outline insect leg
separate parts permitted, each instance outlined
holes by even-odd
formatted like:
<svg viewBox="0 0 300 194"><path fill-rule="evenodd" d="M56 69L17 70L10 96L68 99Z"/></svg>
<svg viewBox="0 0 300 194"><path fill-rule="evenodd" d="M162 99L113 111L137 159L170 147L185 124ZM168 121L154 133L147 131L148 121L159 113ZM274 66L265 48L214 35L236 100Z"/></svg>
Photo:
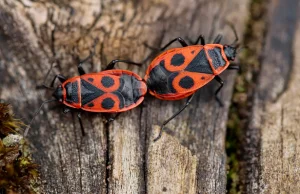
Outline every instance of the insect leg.
<svg viewBox="0 0 300 194"><path fill-rule="evenodd" d="M218 34L220 35L216 35L218 36L214 39L213 43L215 44L219 44L220 43L222 39L222 35Z"/></svg>
<svg viewBox="0 0 300 194"><path fill-rule="evenodd" d="M150 53L142 62L142 64L149 60L149 58L150 58L159 51L163 51L173 43L176 41L178 41L182 46L183 47L189 46L188 45L185 40L184 41L181 37L177 37L179 38L176 38L172 40L160 49L157 49L150 46L145 43L143 44L147 47L148 47L153 50L157 52Z"/></svg>
<svg viewBox="0 0 300 194"><path fill-rule="evenodd" d="M62 83L66 81L67 79L67 78L59 74L57 75L55 75L55 76L51 83L50 87L54 87L54 83L56 79L60 79L58 80Z"/></svg>
<svg viewBox="0 0 300 194"><path fill-rule="evenodd" d="M109 70L113 69L116 63L121 62L134 65L139 66L143 65L141 63L137 63L132 61L126 60L120 60L116 59L118 60L112 60L105 69L105 70Z"/></svg>
<svg viewBox="0 0 300 194"><path fill-rule="evenodd" d="M78 69L79 74L82 75L86 74L86 73L82 66L85 62L89 60L94 56L95 52L93 51L92 51L89 56L81 61L80 62L77 67Z"/></svg>
<svg viewBox="0 0 300 194"><path fill-rule="evenodd" d="M77 115L80 125L82 133L82 136L85 136L85 132L83 126L81 117L81 113L80 111Z"/></svg>
<svg viewBox="0 0 300 194"><path fill-rule="evenodd" d="M218 94L222 88L224 84L224 81L217 75L216 77L215 75L215 80L220 83L220 84L219 88L215 91L215 98L217 102L218 102L221 107L223 107L224 106L222 101L221 100L218 96Z"/></svg>
<svg viewBox="0 0 300 194"><path fill-rule="evenodd" d="M99 38L95 39L95 41L93 45L93 49L90 51L90 55L84 59L80 61L80 62L78 66L78 71L80 75L82 75L86 74L86 73L82 67L83 64L87 61L91 59L95 54L95 49L96 45L98 42L99 40L97 39Z"/></svg>
<svg viewBox="0 0 300 194"><path fill-rule="evenodd" d="M85 136L85 133L84 128L82 122L81 116L81 112L80 111L77 115L80 125L82 134L82 136ZM64 106L63 113L67 114L67 113L71 112L71 109L70 108L66 106L65 108Z"/></svg>
<svg viewBox="0 0 300 194"><path fill-rule="evenodd" d="M240 68L240 66L238 65L229 65L227 69L230 70L239 70Z"/></svg>
<svg viewBox="0 0 300 194"><path fill-rule="evenodd" d="M80 75L82 75L86 74L85 70L82 68L82 64L81 62L78 66L78 71Z"/></svg>
<svg viewBox="0 0 300 194"><path fill-rule="evenodd" d="M152 53L144 59L142 63L146 63L144 62L148 61L149 58L159 51L163 51L172 44L177 41L183 46L181 47L185 47L188 46L188 45L185 40L180 37L178 37L172 40L164 46L161 48L160 49L152 47L145 43L143 44L147 47L150 48L150 49L155 51L156 52Z"/></svg>
<svg viewBox="0 0 300 194"><path fill-rule="evenodd" d="M159 52L160 50L160 48L154 47L149 45L145 42L143 42L143 45L147 48L155 52Z"/></svg>
<svg viewBox="0 0 300 194"><path fill-rule="evenodd" d="M172 40L159 50L163 51L164 50L168 47L173 43L177 41L183 46L181 47L185 47L189 45L180 37L176 38Z"/></svg>
<svg viewBox="0 0 300 194"><path fill-rule="evenodd" d="M163 131L166 124L168 123L183 111L190 103L194 95L193 93L192 95L188 97L186 104L183 106L185 107L183 107L173 115L170 118L163 122L163 126L162 124L159 134L154 140L154 142L161 138L162 134Z"/></svg>
<svg viewBox="0 0 300 194"><path fill-rule="evenodd" d="M66 114L72 110L68 107L66 105L63 110L63 113Z"/></svg>
<svg viewBox="0 0 300 194"><path fill-rule="evenodd" d="M109 123L114 121L121 113L119 112L120 113L115 113L117 114L113 117L108 118L106 121L106 123Z"/></svg>
<svg viewBox="0 0 300 194"><path fill-rule="evenodd" d="M193 44L193 45L197 45L199 42L199 40L201 45L205 45L205 40L203 35L199 35L199 37L197 39Z"/></svg>

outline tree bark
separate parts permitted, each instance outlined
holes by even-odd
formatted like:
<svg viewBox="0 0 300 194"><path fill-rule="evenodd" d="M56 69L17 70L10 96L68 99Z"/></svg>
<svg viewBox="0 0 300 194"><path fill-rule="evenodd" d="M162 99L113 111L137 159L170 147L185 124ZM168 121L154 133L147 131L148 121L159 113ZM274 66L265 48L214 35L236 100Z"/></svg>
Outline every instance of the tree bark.
<svg viewBox="0 0 300 194"><path fill-rule="evenodd" d="M119 116L117 120L108 125L104 124L102 114L86 113L81 114L86 135L82 136L76 111L66 115L61 112L62 106L56 103L50 103L45 105L32 124L28 138L32 146L34 159L40 166L44 193L220 193L226 193L226 156L224 147L226 124L234 78L234 72L223 73L225 85L221 93L225 106L220 108L213 95L218 85L212 82L198 91L191 104L185 111L167 125L167 129L160 140L154 143L153 138L162 122L184 105L185 101L162 101L148 95L142 106L136 108ZM46 0L42 1L20 0L16 1L4 0L0 2L0 78L2 85L0 92L0 97L14 105L17 116L29 121L44 99L50 99L51 92L34 89L36 85L42 84L54 58L56 62L47 83L56 73L71 77L76 75L78 61L88 56L95 39L100 40L95 49L96 53L91 62L84 67L89 72L98 72L114 58L127 59L140 62L151 52L142 44L146 43L157 48L178 36L195 39L199 34L204 34L209 43L219 32L224 35L224 43L231 43L234 39L233 32L224 21L233 22L241 38L248 12L248 0L185 1L175 0L162 1L156 0L146 1L114 1L78 0L66 1ZM148 63L140 68L121 65L117 68L129 69L144 76Z"/></svg>
<svg viewBox="0 0 300 194"><path fill-rule="evenodd" d="M298 139L300 134L298 129L299 121L299 102L298 98L299 94L299 69L300 61L297 55L300 43L299 16L300 5L298 1L294 0L290 0L286 1L282 0L273 0L269 2L267 34L265 38L266 42L262 56L260 75L257 83L257 87L255 92L250 122L248 127L244 134L242 170L245 176L244 178L245 184L244 193L299 193L300 187L298 183L300 179L298 171L299 167L299 152L297 149L299 143Z"/></svg>

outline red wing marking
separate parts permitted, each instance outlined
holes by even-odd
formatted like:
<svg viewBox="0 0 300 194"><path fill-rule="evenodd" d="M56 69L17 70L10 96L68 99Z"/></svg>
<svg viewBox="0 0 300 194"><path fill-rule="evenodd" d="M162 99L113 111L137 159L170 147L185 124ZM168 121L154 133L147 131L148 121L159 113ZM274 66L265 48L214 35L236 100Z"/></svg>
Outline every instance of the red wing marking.
<svg viewBox="0 0 300 194"><path fill-rule="evenodd" d="M163 60L165 61L165 68L171 72L178 71L185 69L187 66L200 51L202 50L203 46L199 45L195 45L186 47L179 48L175 48L165 51L155 58L151 63L148 68L146 72L146 77L149 76L150 71L156 66ZM175 66L171 64L172 60L172 58L177 54L182 54L184 57L184 63L180 64L182 65Z"/></svg>
<svg viewBox="0 0 300 194"><path fill-rule="evenodd" d="M164 100L168 100L172 101L175 100L179 100L187 97L191 95L197 91L189 92L191 93L177 94L178 93L174 94L175 93L169 94L159 94L152 92L154 91L149 91L149 93L159 99Z"/></svg>
<svg viewBox="0 0 300 194"><path fill-rule="evenodd" d="M227 69L230 63L227 59L226 55L225 54L223 45L219 44L206 44L204 47L206 54L207 57L215 75L219 75L221 73L226 69ZM208 49L209 50L216 48L216 47L220 48L222 57L225 61L227 63L223 66L221 66L216 69L214 67L212 63L212 60L208 53Z"/></svg>
<svg viewBox="0 0 300 194"><path fill-rule="evenodd" d="M105 93L91 102L86 105L83 106L82 109L87 111L94 112L118 112L119 110L119 106L120 102L117 96L111 93ZM104 106L103 107L103 103L105 99L109 99L113 101L112 107L111 105L110 107L112 108L108 108ZM91 107L88 105L92 103L94 105Z"/></svg>
<svg viewBox="0 0 300 194"><path fill-rule="evenodd" d="M108 74L98 73L96 74L86 74L81 76L81 79L83 79L88 82L92 84L96 87L105 92L112 92L116 90L120 87L120 77L118 76ZM106 79L109 79L113 81L113 85L112 83L109 87L103 85L104 81L108 80ZM90 78L94 79L93 80L92 82Z"/></svg>
<svg viewBox="0 0 300 194"><path fill-rule="evenodd" d="M105 112L110 113L123 112L131 109L139 105L143 101L144 97L140 97L136 102L130 105L120 109L120 103L125 103L120 101L119 97L116 94L111 92L117 92L121 84L120 81L121 76L125 74L129 76L133 76L134 77L141 82L141 85L135 89L140 89L142 96L147 90L147 85L143 82L141 77L134 73L129 71L123 70L117 70L113 69L115 70L110 70L104 71L97 73L93 73L82 75L81 78L82 79L103 91L105 93L90 102L85 104L81 109L91 112Z"/></svg>
<svg viewBox="0 0 300 194"><path fill-rule="evenodd" d="M182 71L174 79L172 85L177 92L178 93L182 94L183 93L188 93L197 90L203 86L214 78L214 75L211 74L199 73L190 72Z"/></svg>

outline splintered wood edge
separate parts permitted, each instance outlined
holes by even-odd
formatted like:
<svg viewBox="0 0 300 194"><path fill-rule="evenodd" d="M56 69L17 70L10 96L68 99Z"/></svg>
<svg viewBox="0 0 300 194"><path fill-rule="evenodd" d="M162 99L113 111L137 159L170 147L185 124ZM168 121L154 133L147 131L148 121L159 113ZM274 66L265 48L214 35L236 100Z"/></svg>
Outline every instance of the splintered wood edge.
<svg viewBox="0 0 300 194"><path fill-rule="evenodd" d="M261 129L262 134L261 157L261 174L260 181L261 179L260 187L261 191L267 193L276 193L284 191L294 193L298 193L300 189L300 176L299 172L300 166L300 149L296 149L300 147L300 133L299 129L300 121L299 117L300 113L300 88L299 84L300 80L300 56L296 54L294 57L294 64L290 81L289 86L285 93L280 97L276 103L266 105L265 121ZM297 53L300 49L300 23L298 22L295 38L294 47L294 53Z"/></svg>
<svg viewBox="0 0 300 194"><path fill-rule="evenodd" d="M177 139L171 136L164 132L162 136L158 141L154 142L153 143L153 139L158 135L160 127L156 125L152 127L154 132L150 139L148 152L147 173L148 174L147 181L147 187L148 193L160 193L164 192L169 193L196 193L196 177L197 157L193 155L190 150L185 147L181 145Z"/></svg>

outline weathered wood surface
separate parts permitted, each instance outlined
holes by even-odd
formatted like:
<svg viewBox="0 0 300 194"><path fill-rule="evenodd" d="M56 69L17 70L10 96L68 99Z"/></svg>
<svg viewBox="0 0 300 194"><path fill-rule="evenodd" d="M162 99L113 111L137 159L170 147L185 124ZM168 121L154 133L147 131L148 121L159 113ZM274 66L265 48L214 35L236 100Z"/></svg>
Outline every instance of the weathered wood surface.
<svg viewBox="0 0 300 194"><path fill-rule="evenodd" d="M46 105L33 123L28 139L31 143L35 160L41 165L42 185L45 193L196 193L226 193L226 157L224 145L226 124L235 72L229 72L222 75L226 84L221 94L226 106L221 108L212 97L217 85L214 81L201 89L194 98L190 107L167 126L167 131L159 142L153 143L153 134L161 123L184 104L184 101L163 102L148 95L142 106L123 114L110 125L105 125L101 114L84 113L82 117L86 135L82 136L76 113L66 114L61 113L61 106L54 103ZM21 0L17 1L3 0L0 4L0 78L1 84L0 97L14 105L17 116L29 120L43 99L49 99L50 91L35 90L36 83L41 85L54 57L57 61L56 66L50 76L60 73L70 77L76 75L76 66L79 58L86 58L95 38L100 39L96 49L96 53L91 65L87 64L85 68L88 72L99 71L112 59L119 58L141 61L151 52L143 46L143 42L158 47L177 36L196 38L200 33L212 39L219 32L225 36L224 42L231 43L234 38L232 31L224 24L226 20L234 23L241 38L248 12L248 0L185 1L175 0L161 1L157 0L145 1L100 1L92 0L82 1L78 0L68 1L41 1ZM119 66L133 70L143 76L147 65L140 68Z"/></svg>
<svg viewBox="0 0 300 194"><path fill-rule="evenodd" d="M299 153L299 110L300 106L299 101L299 77L300 59L298 55L300 47L300 21L299 17L300 5L298 0L273 0L269 2L269 11L268 23L265 47L262 58L261 69L254 98L253 107L249 127L245 133L243 148L244 153L242 153L244 161L242 167L245 182L244 193L300 193L300 182L299 170L300 166Z"/></svg>
<svg viewBox="0 0 300 194"><path fill-rule="evenodd" d="M184 147L174 138L169 135L165 135L157 144L150 144L148 153L147 178L148 185L147 192L150 193L160 193L164 192L171 193L184 193L189 194L196 193L197 189L196 181L197 161L197 157L191 153L188 149ZM159 125L153 128L158 132L159 130ZM153 136L150 138L154 138L157 136ZM158 133L153 133L156 135Z"/></svg>

